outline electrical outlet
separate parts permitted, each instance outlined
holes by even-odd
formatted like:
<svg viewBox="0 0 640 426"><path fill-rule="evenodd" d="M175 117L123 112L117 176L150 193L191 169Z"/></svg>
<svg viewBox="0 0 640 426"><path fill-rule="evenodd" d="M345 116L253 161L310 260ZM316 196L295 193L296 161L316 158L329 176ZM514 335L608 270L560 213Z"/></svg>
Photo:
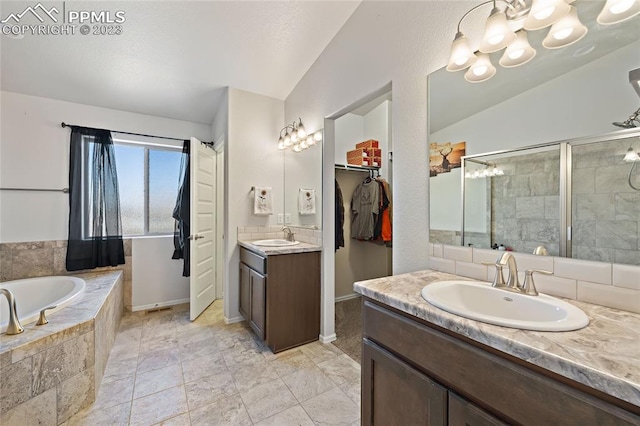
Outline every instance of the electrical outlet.
<svg viewBox="0 0 640 426"><path fill-rule="evenodd" d="M291 214L289 213L285 213L285 224L290 224L291 222Z"/></svg>
<svg viewBox="0 0 640 426"><path fill-rule="evenodd" d="M284 222L283 213L278 213L277 216L277 224L283 224Z"/></svg>

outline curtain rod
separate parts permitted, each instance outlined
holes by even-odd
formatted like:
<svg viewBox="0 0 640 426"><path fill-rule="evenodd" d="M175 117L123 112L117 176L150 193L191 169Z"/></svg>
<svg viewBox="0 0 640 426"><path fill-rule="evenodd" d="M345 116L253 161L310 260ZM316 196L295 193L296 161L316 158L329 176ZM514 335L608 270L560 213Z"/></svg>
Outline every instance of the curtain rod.
<svg viewBox="0 0 640 426"><path fill-rule="evenodd" d="M166 137L153 135L137 133L121 131L105 129L95 129L98 130L103 130L123 134L138 136L171 140L180 141L189 140L189 138L181 139L180 138ZM62 122L61 125L62 128L71 127L84 127L80 126L69 124ZM206 142L202 141L203 144L213 146L213 142Z"/></svg>

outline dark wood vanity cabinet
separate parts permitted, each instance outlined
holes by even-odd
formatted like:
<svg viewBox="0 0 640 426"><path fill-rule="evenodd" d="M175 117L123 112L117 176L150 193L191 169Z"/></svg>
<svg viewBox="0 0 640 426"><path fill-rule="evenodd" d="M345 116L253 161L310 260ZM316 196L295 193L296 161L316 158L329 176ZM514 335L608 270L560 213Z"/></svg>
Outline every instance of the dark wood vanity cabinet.
<svg viewBox="0 0 640 426"><path fill-rule="evenodd" d="M320 332L320 252L310 252L264 256L241 247L240 252L240 275L239 279L240 293L240 311L258 337L265 341L274 353L317 340Z"/></svg>
<svg viewBox="0 0 640 426"><path fill-rule="evenodd" d="M640 408L627 403L496 350L369 299L363 297L362 420L362 425L451 425L458 426L531 425L640 425Z"/></svg>

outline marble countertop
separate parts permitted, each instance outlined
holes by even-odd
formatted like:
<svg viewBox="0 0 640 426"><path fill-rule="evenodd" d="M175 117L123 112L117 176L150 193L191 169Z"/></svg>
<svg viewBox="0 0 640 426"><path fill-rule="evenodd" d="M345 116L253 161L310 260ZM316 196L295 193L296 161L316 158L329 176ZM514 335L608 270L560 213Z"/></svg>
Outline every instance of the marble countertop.
<svg viewBox="0 0 640 426"><path fill-rule="evenodd" d="M439 281L456 279L469 280L471 279L431 270L417 272L354 283L354 290L358 293L493 348L633 404L640 407L640 315L633 313L567 299L562 299L584 310L591 323L581 330L566 332L539 332L507 328L484 323L454 315L431 305L422 298L421 291L424 286Z"/></svg>
<svg viewBox="0 0 640 426"><path fill-rule="evenodd" d="M238 244L242 247L259 254L265 256L311 252L322 251L322 247L317 245L301 242L299 244L292 246L277 247L259 246L254 245L249 241L238 241Z"/></svg>

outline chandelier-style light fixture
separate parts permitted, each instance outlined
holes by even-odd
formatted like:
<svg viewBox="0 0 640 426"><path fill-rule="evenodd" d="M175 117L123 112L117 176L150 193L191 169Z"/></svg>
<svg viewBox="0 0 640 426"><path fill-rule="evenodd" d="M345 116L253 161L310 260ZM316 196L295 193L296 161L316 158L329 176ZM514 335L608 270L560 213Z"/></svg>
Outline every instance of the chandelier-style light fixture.
<svg viewBox="0 0 640 426"><path fill-rule="evenodd" d="M476 83L488 80L495 75L496 69L491 62L489 54L505 49L499 63L502 67L511 68L525 64L535 57L536 51L528 42L527 31L534 31L550 27L549 31L541 44L548 49L556 49L566 47L582 39L588 32L587 27L580 22L576 8L570 4L577 0L498 0L507 6L503 8L498 7L497 0L488 0L472 8L463 15L458 24L457 31L452 44L450 57L446 70L453 72L468 69L464 76L467 81ZM608 0L597 18L597 22L602 25L610 25L628 20L640 13L640 0ZM485 31L479 46L479 51L475 52L471 49L468 39L460 30L461 23L471 12L491 2L493 6L485 25Z"/></svg>
<svg viewBox="0 0 640 426"><path fill-rule="evenodd" d="M315 145L323 139L321 130L308 134L302 122L301 118L300 118L292 123L287 125L281 129L278 141L278 149L283 150L290 148L295 152L301 152ZM283 136L283 130L285 133Z"/></svg>

